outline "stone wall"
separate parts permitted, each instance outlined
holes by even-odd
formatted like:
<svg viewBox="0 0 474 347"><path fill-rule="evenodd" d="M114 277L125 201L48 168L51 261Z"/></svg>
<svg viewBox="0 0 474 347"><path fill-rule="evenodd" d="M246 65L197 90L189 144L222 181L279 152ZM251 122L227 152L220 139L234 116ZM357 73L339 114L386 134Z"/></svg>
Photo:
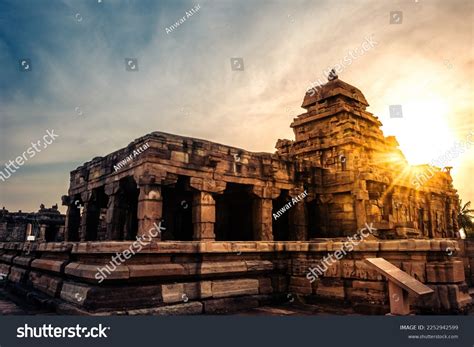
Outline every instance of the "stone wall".
<svg viewBox="0 0 474 347"><path fill-rule="evenodd" d="M57 205L47 208L41 203L40 208L37 212L22 212L21 210L17 212L10 212L4 208L0 210L0 242L26 242L27 236L34 235L37 241L62 241L64 238L64 228L65 216L59 212Z"/></svg>
<svg viewBox="0 0 474 347"><path fill-rule="evenodd" d="M378 313L388 312L387 284L383 278L365 265L363 259L367 257L384 257L436 291L429 299L416 301L413 307L417 312L454 313L466 310L471 302L466 283L461 259L447 253L446 249L458 249L457 242L448 240L399 240L395 241L366 241L355 247L354 251L328 269L324 276L311 284L307 277L308 268L315 266L325 255L341 248L342 242L153 242L121 264L99 283L98 269L112 268L111 257L133 246L133 242L42 243L29 250L24 243L0 243L0 273L7 274L10 285L20 291L40 293L41 300L54 306L58 312L77 314L180 314L223 313L278 302L301 300L307 302L329 300L353 306L365 306Z"/></svg>
<svg viewBox="0 0 474 347"><path fill-rule="evenodd" d="M25 224L20 224L22 223L14 224L5 222L1 222L3 223L0 223L0 240L3 241L21 242L25 240L26 238L27 225Z"/></svg>
<svg viewBox="0 0 474 347"><path fill-rule="evenodd" d="M303 252L294 255L290 272L290 291L310 298L314 301L323 300L336 300L350 302L353 307L359 307L366 312L388 312L388 292L386 280L364 262L364 258L381 257L385 259L434 290L434 294L424 300L412 299L412 308L417 312L427 313L456 312L464 312L471 303L471 299L465 279L462 259L455 256L459 250L457 242L450 240L425 240L409 239L407 240L365 241L359 245L350 253L342 259L332 264L323 275L311 284L307 278L308 268L318 266L325 255L331 253L342 248L343 242L328 242L310 245L313 252Z"/></svg>
<svg viewBox="0 0 474 347"><path fill-rule="evenodd" d="M463 258L465 270L466 282L472 287L474 287L474 239L466 239L460 242L461 249L460 254Z"/></svg>

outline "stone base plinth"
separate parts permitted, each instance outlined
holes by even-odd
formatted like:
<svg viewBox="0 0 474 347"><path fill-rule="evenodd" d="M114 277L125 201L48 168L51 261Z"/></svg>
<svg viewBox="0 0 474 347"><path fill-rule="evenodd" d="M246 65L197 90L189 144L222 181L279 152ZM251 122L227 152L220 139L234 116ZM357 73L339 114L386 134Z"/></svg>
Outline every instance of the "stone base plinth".
<svg viewBox="0 0 474 347"><path fill-rule="evenodd" d="M133 242L93 242L41 243L32 251L25 250L23 243L0 243L0 271L6 275L8 282L28 293L38 293L52 301L59 312L66 313L99 315L122 314L205 314L225 313L275 302L281 302L330 300L355 306L373 307L372 312L384 313L390 301L387 282L363 262L366 257L382 257L433 289L436 293L423 300L414 300L411 305L415 312L444 313L457 313L466 311L471 304L464 276L462 259L445 249L458 250L457 242L450 240L413 240L392 241L364 241L325 268L322 259L342 248L342 242L282 242L260 241L238 242L152 242L138 251L125 253L134 247ZM312 282L308 270L317 266L323 270Z"/></svg>

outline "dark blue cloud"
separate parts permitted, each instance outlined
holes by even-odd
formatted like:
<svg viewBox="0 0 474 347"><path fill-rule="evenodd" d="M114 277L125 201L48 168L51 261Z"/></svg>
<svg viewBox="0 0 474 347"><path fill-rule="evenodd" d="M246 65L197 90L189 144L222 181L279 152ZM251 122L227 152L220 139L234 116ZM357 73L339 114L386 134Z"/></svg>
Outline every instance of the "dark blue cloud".
<svg viewBox="0 0 474 347"><path fill-rule="evenodd" d="M155 27L162 11L178 11L181 2L133 1L118 1L104 0L100 3L96 0L62 2L49 0L42 1L32 0L27 1L3 0L0 5L0 101L5 101L17 93L32 98L39 95L47 97L49 75L56 66L68 70L74 75L84 67L77 64L77 51L70 48L80 45L84 54L83 58L87 60L87 52L102 50L104 55L126 56L146 46L156 33ZM19 60L25 58L30 60L31 72L21 72L19 66Z"/></svg>

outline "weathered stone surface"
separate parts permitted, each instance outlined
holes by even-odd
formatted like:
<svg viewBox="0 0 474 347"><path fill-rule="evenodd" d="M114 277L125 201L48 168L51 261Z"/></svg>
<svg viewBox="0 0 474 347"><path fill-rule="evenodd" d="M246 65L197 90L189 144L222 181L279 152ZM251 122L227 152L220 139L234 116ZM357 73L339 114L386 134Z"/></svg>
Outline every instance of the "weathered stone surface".
<svg viewBox="0 0 474 347"><path fill-rule="evenodd" d="M355 280L353 281L352 282L352 287L355 289L369 289L379 291L384 291L386 288L386 282L382 281L363 281Z"/></svg>
<svg viewBox="0 0 474 347"><path fill-rule="evenodd" d="M92 289L90 286L72 283L67 283L67 282L63 284L60 294L61 299L78 305L82 306L87 298L88 294Z"/></svg>
<svg viewBox="0 0 474 347"><path fill-rule="evenodd" d="M60 273L62 268L68 262L65 260L43 259L36 259L32 261L31 266L33 268L40 269L48 271Z"/></svg>
<svg viewBox="0 0 474 347"><path fill-rule="evenodd" d="M287 279L286 276L282 275L271 275L272 287L273 288L275 293L284 293L288 292L288 288L289 284Z"/></svg>
<svg viewBox="0 0 474 347"><path fill-rule="evenodd" d="M60 292L62 281L63 280L57 277L50 276L46 274L35 271L30 271L28 280L34 288L49 295L53 297L57 297Z"/></svg>
<svg viewBox="0 0 474 347"><path fill-rule="evenodd" d="M0 260L5 263L10 264L12 263L13 259L16 255L12 254L4 254L0 256Z"/></svg>
<svg viewBox="0 0 474 347"><path fill-rule="evenodd" d="M195 300L204 299L212 297L212 282L208 281L202 281L204 282L186 283L178 283L172 284L162 285L162 295L164 303L171 303L186 302L189 300Z"/></svg>
<svg viewBox="0 0 474 347"><path fill-rule="evenodd" d="M212 281L212 296L215 298L220 298L234 296L259 294L259 281L254 279L240 279L238 280L232 280Z"/></svg>
<svg viewBox="0 0 474 347"><path fill-rule="evenodd" d="M468 287L465 285L450 284L446 285L431 285L430 283L429 287L434 290L434 294L425 298L416 300L413 305L425 311L434 313L447 312L456 312L454 313L465 312L472 304L472 299L468 292Z"/></svg>
<svg viewBox="0 0 474 347"><path fill-rule="evenodd" d="M339 261L335 261L328 266L326 271L324 273L324 277L335 277L340 278L342 274L342 269L341 262Z"/></svg>
<svg viewBox="0 0 474 347"><path fill-rule="evenodd" d="M323 279L317 284L316 295L319 296L331 299L339 299L341 300L345 298L345 292L343 283L341 280L327 279Z"/></svg>
<svg viewBox="0 0 474 347"><path fill-rule="evenodd" d="M127 315L133 316L138 315L157 315L162 316L177 315L181 316L182 315L197 315L203 313L203 304L199 302L189 302L175 305L171 305L153 308L142 309L136 310L131 310L127 311Z"/></svg>
<svg viewBox="0 0 474 347"><path fill-rule="evenodd" d="M35 258L32 256L18 256L12 259L13 264L28 268L33 260Z"/></svg>
<svg viewBox="0 0 474 347"><path fill-rule="evenodd" d="M367 265L364 261L360 260L361 261L357 260L355 262L355 278L359 279L368 280L375 280L379 281L383 279L383 276L378 273Z"/></svg>
<svg viewBox="0 0 474 347"><path fill-rule="evenodd" d="M203 263L197 271L197 273L202 274L228 273L228 274L232 273L247 272L247 267L245 261L230 261L228 262L207 262Z"/></svg>
<svg viewBox="0 0 474 347"><path fill-rule="evenodd" d="M245 261L245 263L247 267L247 271L251 272L256 271L269 271L273 270L273 263L270 261Z"/></svg>
<svg viewBox="0 0 474 347"><path fill-rule="evenodd" d="M469 294L468 287L465 285L456 285L450 284L452 285L447 285L448 290L448 294L450 301L451 306L455 307L456 309L461 311L468 307L472 305L472 298Z"/></svg>
<svg viewBox="0 0 474 347"><path fill-rule="evenodd" d="M245 310L257 307L259 306L259 302L257 298L252 296L248 297L232 298L218 299L206 300L204 303L204 313L209 314L219 314L231 312L235 312L241 310Z"/></svg>
<svg viewBox="0 0 474 347"><path fill-rule="evenodd" d="M273 290L271 278L259 278L259 294L269 294L273 293Z"/></svg>
<svg viewBox="0 0 474 347"><path fill-rule="evenodd" d="M342 276L344 278L356 278L356 268L355 261L351 260L341 260L341 264Z"/></svg>
<svg viewBox="0 0 474 347"><path fill-rule="evenodd" d="M5 277L9 274L10 268L11 266L7 264L1 263L0 264L0 276Z"/></svg>
<svg viewBox="0 0 474 347"><path fill-rule="evenodd" d="M425 263L419 262L402 262L402 264L401 269L416 279L421 282L426 282L426 274Z"/></svg>
<svg viewBox="0 0 474 347"><path fill-rule="evenodd" d="M359 303L362 302L368 302L372 304L384 304L387 300L387 293L383 290L383 291L366 288L347 288L346 293L346 298L350 301Z"/></svg>
<svg viewBox="0 0 474 347"><path fill-rule="evenodd" d="M101 275L105 280L120 279L129 279L129 271L128 267L123 265L117 266L109 264L102 266L98 264L96 265L90 265L78 263L71 263L66 266L65 270L65 274L76 277L88 279L89 280L100 281Z"/></svg>
<svg viewBox="0 0 474 347"><path fill-rule="evenodd" d="M174 276L180 276L191 273L184 265L180 264L151 264L147 265L143 264L143 265L127 265L130 277L136 278L149 277ZM125 269L123 273L126 273Z"/></svg>
<svg viewBox="0 0 474 347"><path fill-rule="evenodd" d="M27 275L28 273L26 269L24 269L14 266L13 265L10 269L10 273L8 277L8 280L15 283L24 283L27 279Z"/></svg>
<svg viewBox="0 0 474 347"><path fill-rule="evenodd" d="M184 302L182 301L187 299L186 298L184 290L184 286L181 282L181 284L174 284L162 285L162 298L164 303L171 303Z"/></svg>
<svg viewBox="0 0 474 347"><path fill-rule="evenodd" d="M102 309L107 309L111 310L144 307L152 307L159 304L163 304L161 291L162 289L160 285L144 285L138 286L134 285L118 287L116 286L100 287L68 282L64 282L60 296L63 299L78 306L82 306L89 311L94 311Z"/></svg>
<svg viewBox="0 0 474 347"><path fill-rule="evenodd" d="M426 265L427 281L430 283L457 283L465 281L464 267L462 261L451 261L449 262L440 262L430 263Z"/></svg>

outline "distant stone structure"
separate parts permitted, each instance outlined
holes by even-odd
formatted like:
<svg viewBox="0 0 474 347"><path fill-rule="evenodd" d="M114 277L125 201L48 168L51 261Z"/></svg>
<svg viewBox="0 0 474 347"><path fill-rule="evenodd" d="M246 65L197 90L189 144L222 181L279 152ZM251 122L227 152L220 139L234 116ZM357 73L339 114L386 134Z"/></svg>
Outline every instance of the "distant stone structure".
<svg viewBox="0 0 474 347"><path fill-rule="evenodd" d="M292 121L295 140L279 139L274 153L256 153L203 140L157 132L151 133L104 157L96 157L70 173L70 188L62 203L67 206L65 242L42 242L29 249L24 243L0 243L0 273L7 274L8 281L39 295L39 301L52 305L61 313L87 314L193 314L226 312L279 302L301 300L309 303L329 300L348 305L365 313L387 313L389 301L387 283L382 276L366 264L365 258L382 258L432 289L432 293L409 304L415 312L467 312L471 302L457 236L458 197L448 170L437 170L423 185L417 184L423 168L408 165L394 137L384 137L380 121L366 110L368 104L363 94L356 88L342 81L333 73L327 83L306 94L302 106L306 110ZM375 232L345 252L343 257L327 261L328 255L343 249L346 240L367 225L371 225ZM310 281L307 271L312 268L323 270Z"/></svg>
<svg viewBox="0 0 474 347"><path fill-rule="evenodd" d="M59 212L57 205L53 205L51 208L47 208L42 203L38 212L22 212L21 210L17 212L10 212L3 207L0 211L0 242L20 242L27 241L27 236L34 236L34 241L55 242L64 241L64 230L65 216Z"/></svg>

